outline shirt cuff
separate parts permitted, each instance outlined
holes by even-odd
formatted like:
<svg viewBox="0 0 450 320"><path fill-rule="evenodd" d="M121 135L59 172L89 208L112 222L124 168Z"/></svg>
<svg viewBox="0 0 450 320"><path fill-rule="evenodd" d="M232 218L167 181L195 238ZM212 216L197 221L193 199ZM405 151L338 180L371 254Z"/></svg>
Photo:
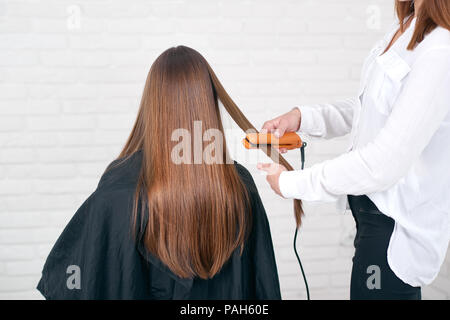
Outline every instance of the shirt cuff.
<svg viewBox="0 0 450 320"><path fill-rule="evenodd" d="M314 110L315 112L314 107L308 106L300 106L299 109L301 113L301 124L299 129L299 133L300 132L308 134L314 131Z"/></svg>
<svg viewBox="0 0 450 320"><path fill-rule="evenodd" d="M279 185L280 191L283 197L286 198L299 198L299 191L297 190L298 186L297 182L299 178L299 176L298 178L299 172L297 171L284 171L280 174L279 181Z"/></svg>

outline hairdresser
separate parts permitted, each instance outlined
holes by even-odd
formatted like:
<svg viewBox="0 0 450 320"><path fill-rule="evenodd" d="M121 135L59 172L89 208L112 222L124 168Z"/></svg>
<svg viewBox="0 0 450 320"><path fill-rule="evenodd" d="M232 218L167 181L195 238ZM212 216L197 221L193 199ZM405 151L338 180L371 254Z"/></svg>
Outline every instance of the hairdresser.
<svg viewBox="0 0 450 320"><path fill-rule="evenodd" d="M351 145L348 152L336 158L316 164L302 171L286 171L283 166L276 164L258 164L258 168L267 172L267 179L273 190L282 197L314 201L348 203L356 223L356 233L350 293L351 299L421 299L421 287L430 283L435 279L446 255L450 234L450 27L450 0L397 0L395 5L399 22L373 48L364 63L359 91L356 97L335 103L301 106L265 123L262 128L280 136L291 130L326 139L351 134Z"/></svg>

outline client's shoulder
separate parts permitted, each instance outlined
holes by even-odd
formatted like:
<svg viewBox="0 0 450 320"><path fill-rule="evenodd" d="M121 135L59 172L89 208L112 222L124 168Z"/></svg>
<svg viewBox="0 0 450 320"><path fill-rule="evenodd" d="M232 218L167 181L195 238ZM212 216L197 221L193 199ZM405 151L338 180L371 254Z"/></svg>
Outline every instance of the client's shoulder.
<svg viewBox="0 0 450 320"><path fill-rule="evenodd" d="M140 171L142 163L142 152L143 151L139 150L134 153L128 156L116 159L109 164L104 172L101 177L97 187L97 191L110 191L118 189L126 189L128 188L135 189Z"/></svg>
<svg viewBox="0 0 450 320"><path fill-rule="evenodd" d="M248 170L242 165L234 160L234 164L237 171L240 177L247 189L250 193L256 193L258 192L252 176Z"/></svg>
<svg viewBox="0 0 450 320"><path fill-rule="evenodd" d="M95 220L99 223L106 221L114 228L118 226L127 224L130 216L123 213L128 211L132 206L135 194L138 178L140 172L142 160L142 155L140 150L128 156L116 159L109 164L101 177L96 189L88 199L83 206L87 214L95 216Z"/></svg>

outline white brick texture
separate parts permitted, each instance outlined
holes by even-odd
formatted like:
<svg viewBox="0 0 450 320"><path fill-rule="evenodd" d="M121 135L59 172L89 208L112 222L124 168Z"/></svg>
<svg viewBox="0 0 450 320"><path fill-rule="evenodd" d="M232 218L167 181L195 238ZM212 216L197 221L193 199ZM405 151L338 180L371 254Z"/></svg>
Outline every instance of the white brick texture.
<svg viewBox="0 0 450 320"><path fill-rule="evenodd" d="M143 86L150 65L161 52L171 46L182 44L195 48L208 59L230 94L258 128L266 120L300 104L332 101L356 93L362 61L375 41L381 37L394 19L392 0L131 0L0 0L0 299L42 299L35 289L45 258L62 229L80 205L93 190L106 165L117 156L129 133L136 115ZM348 299L353 248L354 223L350 213L338 213L333 205L306 203L305 208L306 216L299 237L299 251L304 263L313 299ZM291 201L282 200L274 195L253 164L248 164L258 186L270 220L283 298L288 299L304 299L306 294L292 247L294 224ZM307 165L332 158L345 150L346 137L328 141L308 140ZM438 276L423 292L424 299L450 299L450 255ZM246 154L236 136L228 141L238 161ZM292 152L287 157L298 169L300 160L298 152Z"/></svg>

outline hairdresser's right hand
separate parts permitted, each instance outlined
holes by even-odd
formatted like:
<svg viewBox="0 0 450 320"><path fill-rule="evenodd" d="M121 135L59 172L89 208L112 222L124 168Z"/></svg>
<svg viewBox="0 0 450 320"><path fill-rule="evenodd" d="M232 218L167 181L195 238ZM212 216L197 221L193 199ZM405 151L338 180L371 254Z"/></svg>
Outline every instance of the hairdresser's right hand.
<svg viewBox="0 0 450 320"><path fill-rule="evenodd" d="M299 130L301 123L301 112L299 108L295 107L290 111L278 117L271 120L265 122L262 128L261 132L269 132L273 133L277 137L281 137L287 132L295 132ZM279 152L284 153L288 150L284 148L280 148Z"/></svg>

